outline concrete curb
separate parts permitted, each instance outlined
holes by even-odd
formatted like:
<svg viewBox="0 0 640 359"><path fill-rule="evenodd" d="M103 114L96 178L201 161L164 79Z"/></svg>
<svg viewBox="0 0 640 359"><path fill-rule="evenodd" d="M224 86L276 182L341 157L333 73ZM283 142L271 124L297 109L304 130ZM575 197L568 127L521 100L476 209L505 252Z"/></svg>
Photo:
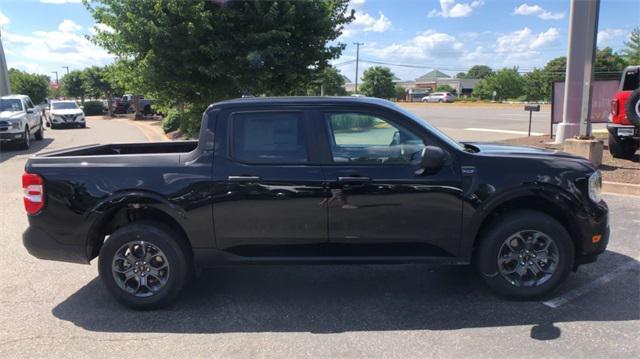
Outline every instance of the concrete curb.
<svg viewBox="0 0 640 359"><path fill-rule="evenodd" d="M624 195L639 196L640 198L640 185L636 184L625 183L617 182L603 181L602 191L605 193Z"/></svg>
<svg viewBox="0 0 640 359"><path fill-rule="evenodd" d="M127 119L118 119L118 121L125 122L136 127L140 129L150 142L160 142L169 141L165 134L160 126L160 121L156 121L142 120L139 121Z"/></svg>

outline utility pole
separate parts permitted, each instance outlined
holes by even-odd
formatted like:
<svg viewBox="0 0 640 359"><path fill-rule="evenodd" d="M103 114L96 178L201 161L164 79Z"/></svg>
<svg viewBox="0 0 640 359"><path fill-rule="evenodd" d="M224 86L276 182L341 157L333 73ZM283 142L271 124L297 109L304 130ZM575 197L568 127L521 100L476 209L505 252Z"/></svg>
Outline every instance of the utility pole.
<svg viewBox="0 0 640 359"><path fill-rule="evenodd" d="M8 73L5 56L2 44L1 37L1 29L0 32L0 96L4 96L11 93L9 80L8 77Z"/></svg>
<svg viewBox="0 0 640 359"><path fill-rule="evenodd" d="M571 0L570 9L569 32L567 62L563 110L563 122L558 125L555 142L561 144L567 139L579 136L585 138L591 135L590 115L591 93L591 83L593 75L593 65L595 56L600 0Z"/></svg>
<svg viewBox="0 0 640 359"><path fill-rule="evenodd" d="M364 43L354 42L353 44L357 46L356 57L356 64L355 83L355 92L357 95L358 91L358 74L359 56L359 47L362 45L364 45Z"/></svg>
<svg viewBox="0 0 640 359"><path fill-rule="evenodd" d="M59 85L58 76L58 71L52 71L53 74L54 72L56 79L56 85Z"/></svg>
<svg viewBox="0 0 640 359"><path fill-rule="evenodd" d="M69 66L63 66L61 67L66 69L66 73L68 76L69 72Z"/></svg>

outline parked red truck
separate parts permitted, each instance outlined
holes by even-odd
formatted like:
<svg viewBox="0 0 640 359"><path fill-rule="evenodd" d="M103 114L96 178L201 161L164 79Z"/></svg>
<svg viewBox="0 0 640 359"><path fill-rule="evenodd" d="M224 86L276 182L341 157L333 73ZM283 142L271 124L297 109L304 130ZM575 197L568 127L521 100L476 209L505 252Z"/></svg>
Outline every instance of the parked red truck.
<svg viewBox="0 0 640 359"><path fill-rule="evenodd" d="M640 66L628 66L623 72L619 90L611 102L611 113L610 122L607 126L609 134L609 151L614 157L625 158L631 158L640 146Z"/></svg>

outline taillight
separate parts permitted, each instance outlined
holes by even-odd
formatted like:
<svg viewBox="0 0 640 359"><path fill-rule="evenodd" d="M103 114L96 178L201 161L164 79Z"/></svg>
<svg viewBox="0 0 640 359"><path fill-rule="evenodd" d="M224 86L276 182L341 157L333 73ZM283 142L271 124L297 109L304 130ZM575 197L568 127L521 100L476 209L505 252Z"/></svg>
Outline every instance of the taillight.
<svg viewBox="0 0 640 359"><path fill-rule="evenodd" d="M23 196L25 209L28 214L35 214L43 208L44 204L44 192L43 181L42 177L36 174L30 173L24 173L22 177L22 185L24 194Z"/></svg>
<svg viewBox="0 0 640 359"><path fill-rule="evenodd" d="M613 99L610 104L611 106L611 114L614 116L618 115L618 101L617 99Z"/></svg>

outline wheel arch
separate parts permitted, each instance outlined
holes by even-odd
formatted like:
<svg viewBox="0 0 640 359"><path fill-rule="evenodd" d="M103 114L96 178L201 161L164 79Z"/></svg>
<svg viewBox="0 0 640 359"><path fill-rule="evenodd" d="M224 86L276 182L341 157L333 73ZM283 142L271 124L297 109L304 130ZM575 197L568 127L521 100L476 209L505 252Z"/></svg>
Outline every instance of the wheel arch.
<svg viewBox="0 0 640 359"><path fill-rule="evenodd" d="M523 195L514 196L494 204L484 212L484 216L477 221L466 238L472 240L471 248L467 248L467 255L473 259L473 255L476 253L484 231L488 230L494 222L504 214L519 210L531 210L543 213L553 218L565 228L570 236L575 249L575 253L580 253L581 246L580 239L581 235L578 222L568 214L573 213L572 207L565 203L566 200L557 200L562 197L556 196L553 197L548 194L521 194Z"/></svg>
<svg viewBox="0 0 640 359"><path fill-rule="evenodd" d="M183 225L181 220L184 216L184 212L176 208L167 201L163 201L148 195L145 196L129 194L123 197L112 199L99 205L97 209L90 212L94 218L86 239L86 245L87 259L90 261L97 256L107 236L114 232L119 228L130 223L143 220L162 224L169 227L177 232L188 248L191 256L193 255L193 251L190 239Z"/></svg>

